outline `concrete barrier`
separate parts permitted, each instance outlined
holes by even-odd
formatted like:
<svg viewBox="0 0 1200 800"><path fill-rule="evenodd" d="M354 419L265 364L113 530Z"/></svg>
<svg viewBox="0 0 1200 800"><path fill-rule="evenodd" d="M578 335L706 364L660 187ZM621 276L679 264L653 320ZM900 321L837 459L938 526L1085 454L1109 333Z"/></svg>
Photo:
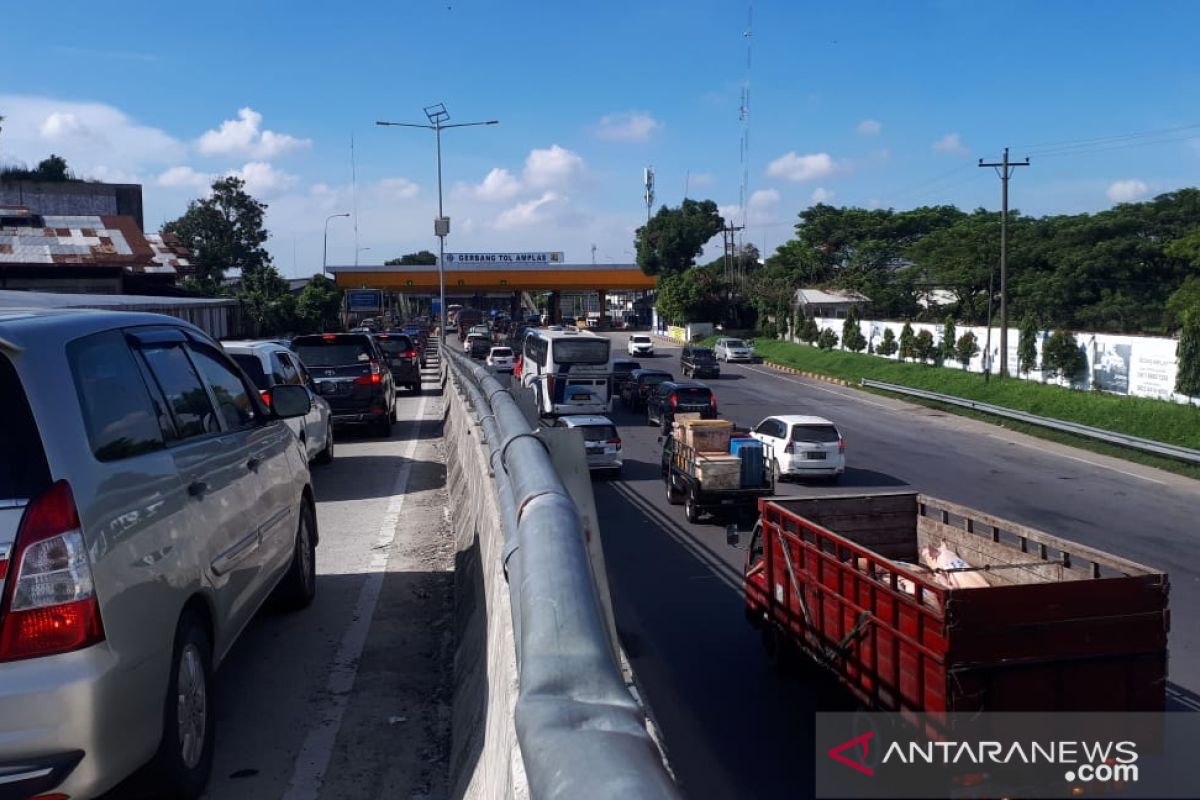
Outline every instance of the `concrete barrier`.
<svg viewBox="0 0 1200 800"><path fill-rule="evenodd" d="M486 800L523 800L530 796L513 721L518 689L512 610L502 559L504 540L499 509L477 423L472 414L443 377L448 495L451 499L450 513L456 537L456 620L457 646L455 662L450 785L453 797Z"/></svg>

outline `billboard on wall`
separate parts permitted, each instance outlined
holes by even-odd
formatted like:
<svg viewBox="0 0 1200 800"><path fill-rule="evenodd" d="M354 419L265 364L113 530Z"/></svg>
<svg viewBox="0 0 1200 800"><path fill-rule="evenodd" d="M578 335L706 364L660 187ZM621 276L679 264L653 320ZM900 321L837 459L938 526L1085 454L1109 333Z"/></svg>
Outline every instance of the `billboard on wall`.
<svg viewBox="0 0 1200 800"><path fill-rule="evenodd" d="M347 307L350 312L376 312L382 309L382 290L350 290L345 293L347 297Z"/></svg>
<svg viewBox="0 0 1200 800"><path fill-rule="evenodd" d="M499 267L528 266L552 266L562 264L564 260L562 252L551 251L541 252L494 252L472 253L445 253L445 265L447 269L467 270L472 269L489 269Z"/></svg>

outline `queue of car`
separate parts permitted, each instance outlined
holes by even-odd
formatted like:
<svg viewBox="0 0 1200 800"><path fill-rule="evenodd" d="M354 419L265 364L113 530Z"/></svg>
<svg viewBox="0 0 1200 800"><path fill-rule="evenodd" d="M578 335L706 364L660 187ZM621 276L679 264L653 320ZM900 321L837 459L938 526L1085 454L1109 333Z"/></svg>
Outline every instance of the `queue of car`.
<svg viewBox="0 0 1200 800"><path fill-rule="evenodd" d="M304 609L315 598L318 527L310 463L333 460L336 427L354 424L389 433L396 411L395 384L420 389L420 353L413 335L376 330L298 336L290 341L216 341L200 329L173 317L134 312L0 308L0 505L0 797L90 798L108 792L136 770L144 773L155 798L196 798L202 794L213 762L217 670L249 620L270 600L287 609Z"/></svg>

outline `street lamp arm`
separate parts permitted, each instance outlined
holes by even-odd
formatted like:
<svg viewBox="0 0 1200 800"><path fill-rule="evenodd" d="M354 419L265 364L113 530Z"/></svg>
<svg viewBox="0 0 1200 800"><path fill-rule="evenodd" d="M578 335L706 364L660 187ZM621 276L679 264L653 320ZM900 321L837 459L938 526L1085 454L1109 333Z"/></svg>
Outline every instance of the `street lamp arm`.
<svg viewBox="0 0 1200 800"><path fill-rule="evenodd" d="M494 125L499 124L499 120L490 120L488 121L449 124L438 126L443 129L463 127L479 126ZM423 126L427 128L431 126Z"/></svg>
<svg viewBox="0 0 1200 800"><path fill-rule="evenodd" d="M390 126L416 128L435 130L435 125L383 121L377 121L376 126Z"/></svg>

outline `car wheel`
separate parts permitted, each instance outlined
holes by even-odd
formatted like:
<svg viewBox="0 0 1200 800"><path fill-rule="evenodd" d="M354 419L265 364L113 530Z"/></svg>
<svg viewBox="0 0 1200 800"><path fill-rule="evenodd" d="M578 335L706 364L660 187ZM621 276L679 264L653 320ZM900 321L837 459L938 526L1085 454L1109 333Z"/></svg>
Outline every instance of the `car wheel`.
<svg viewBox="0 0 1200 800"><path fill-rule="evenodd" d="M300 519L298 525L291 563L287 572L277 588L277 596L281 605L288 610L302 610L310 605L316 593L315 570L317 531L315 517L311 505L306 501L301 504Z"/></svg>
<svg viewBox="0 0 1200 800"><path fill-rule="evenodd" d="M380 437L390 437L394 414L394 410L392 413L382 418L376 423L374 433Z"/></svg>
<svg viewBox="0 0 1200 800"><path fill-rule="evenodd" d="M646 412L647 424L652 426L656 424L652 414L651 408L647 404Z"/></svg>
<svg viewBox="0 0 1200 800"><path fill-rule="evenodd" d="M175 800L193 800L202 794L211 772L216 716L213 712L214 699L211 644L205 626L195 614L186 611L177 628L164 709L163 735L153 765L153 779L156 789L155 796Z"/></svg>
<svg viewBox="0 0 1200 800"><path fill-rule="evenodd" d="M686 496L684 502L684 510L686 519L690 523L697 523L700 519L701 514L696 502L693 491L689 491Z"/></svg>
<svg viewBox="0 0 1200 800"><path fill-rule="evenodd" d="M664 478L666 489L666 499L669 505L679 505L682 501L682 492L673 485L669 475Z"/></svg>
<svg viewBox="0 0 1200 800"><path fill-rule="evenodd" d="M772 464L771 466L773 483L779 484L783 479L783 477L777 459L772 459Z"/></svg>
<svg viewBox="0 0 1200 800"><path fill-rule="evenodd" d="M328 465L332 463L334 458L334 437L332 423L327 426L327 434L325 446L316 456L314 462L320 465Z"/></svg>

